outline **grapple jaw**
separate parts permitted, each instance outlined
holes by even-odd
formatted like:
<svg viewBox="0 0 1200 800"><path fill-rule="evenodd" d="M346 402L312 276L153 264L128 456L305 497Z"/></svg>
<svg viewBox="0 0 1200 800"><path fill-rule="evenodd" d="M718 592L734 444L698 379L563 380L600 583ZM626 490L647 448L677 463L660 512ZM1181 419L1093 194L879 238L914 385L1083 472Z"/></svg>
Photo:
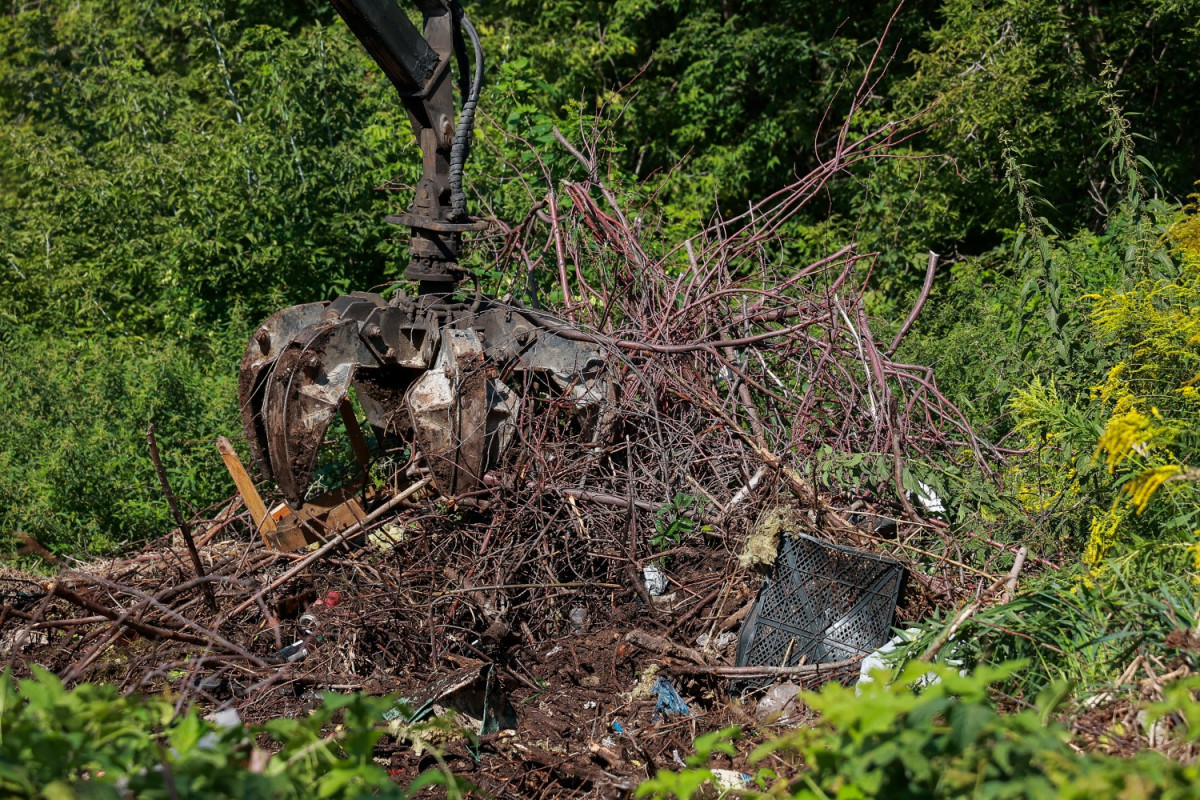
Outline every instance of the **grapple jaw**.
<svg viewBox="0 0 1200 800"><path fill-rule="evenodd" d="M243 425L254 461L262 467L268 478L275 478L271 468L263 408L267 381L282 351L295 336L321 320L328 303L309 303L286 308L275 313L258 327L247 345L239 370L238 394Z"/></svg>
<svg viewBox="0 0 1200 800"><path fill-rule="evenodd" d="M289 504L296 508L302 503L316 463L317 454L332 419L344 401L362 356L357 327L352 320L325 320L326 304L310 304L280 311L261 326L249 344L243 359L238 383L244 428L255 460L279 486Z"/></svg>
<svg viewBox="0 0 1200 800"><path fill-rule="evenodd" d="M278 485L289 506L302 506L330 423L346 402L351 385L378 440L399 438L415 448L439 492L450 497L481 487L485 473L500 463L513 440L521 394L497 377L511 374L514 384L525 389L536 385L576 413L582 429L593 434L614 391L605 359L598 348L548 331L537 318L500 303L439 304L432 298L395 297L390 303L378 295L357 292L328 303L305 304L278 312L261 325L247 347L238 381L243 425L255 461Z"/></svg>
<svg viewBox="0 0 1200 800"><path fill-rule="evenodd" d="M359 361L359 340L355 323L350 320L323 322L306 329L291 340L280 355L267 382L264 407L271 472L289 504L295 507L302 503L315 466L318 452L330 423L345 399Z"/></svg>

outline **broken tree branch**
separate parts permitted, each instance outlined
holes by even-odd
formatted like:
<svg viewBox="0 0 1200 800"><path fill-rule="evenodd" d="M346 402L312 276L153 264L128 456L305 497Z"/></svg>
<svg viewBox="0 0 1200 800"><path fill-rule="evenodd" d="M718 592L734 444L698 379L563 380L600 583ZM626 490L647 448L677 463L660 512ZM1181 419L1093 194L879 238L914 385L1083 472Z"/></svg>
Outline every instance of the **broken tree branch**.
<svg viewBox="0 0 1200 800"><path fill-rule="evenodd" d="M993 594L1003 586L1011 586L1014 591L1019 573L1025 562L1026 548L1022 547L1018 552L1012 568L1007 576L1000 577L986 590L978 595L971 603L967 604L954 619L951 624L944 629L921 656L919 660L924 661L931 661L944 645L954 637L965 622L977 613L982 607L986 599ZM1000 602L1007 602L1002 594Z"/></svg>
<svg viewBox="0 0 1200 800"><path fill-rule="evenodd" d="M1010 601L1015 593L1019 575L1025 562L1028 549L1022 546L1018 550L1012 567L1006 580L1004 591L1001 596L1001 602L1006 603Z"/></svg>
<svg viewBox="0 0 1200 800"><path fill-rule="evenodd" d="M909 315L895 336L886 353L889 358L894 354L924 306L931 291L940 256L936 252L930 251L926 275L920 294Z"/></svg>
<svg viewBox="0 0 1200 800"><path fill-rule="evenodd" d="M42 586L47 593L59 598L127 628L149 639L169 639L183 643L208 646L209 642L197 636L153 625L128 618L127 613L118 612L85 596L68 589L58 582L51 582Z"/></svg>
<svg viewBox="0 0 1200 800"><path fill-rule="evenodd" d="M180 511L176 497L169 484L168 477L160 457L155 435L155 425L149 424L146 435L152 461L169 507L177 523L180 533L189 553L197 578L203 578L206 574L189 525ZM210 610L215 612L218 608L211 584L206 583L201 587Z"/></svg>
<svg viewBox="0 0 1200 800"><path fill-rule="evenodd" d="M676 643L662 637L652 635L639 630L632 630L625 637L625 641L648 651L668 656L672 656L685 659L699 665L704 665L708 662L698 651Z"/></svg>

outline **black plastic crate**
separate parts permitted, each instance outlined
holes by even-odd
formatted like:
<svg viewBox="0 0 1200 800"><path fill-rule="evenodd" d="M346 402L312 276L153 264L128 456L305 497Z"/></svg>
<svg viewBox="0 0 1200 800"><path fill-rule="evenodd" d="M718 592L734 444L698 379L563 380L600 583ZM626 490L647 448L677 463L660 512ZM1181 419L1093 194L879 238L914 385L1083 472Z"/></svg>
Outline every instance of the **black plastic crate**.
<svg viewBox="0 0 1200 800"><path fill-rule="evenodd" d="M890 638L896 607L907 583L907 570L894 559L820 541L804 534L784 535L771 577L764 584L739 636L737 666L786 666L834 662L872 653Z"/></svg>

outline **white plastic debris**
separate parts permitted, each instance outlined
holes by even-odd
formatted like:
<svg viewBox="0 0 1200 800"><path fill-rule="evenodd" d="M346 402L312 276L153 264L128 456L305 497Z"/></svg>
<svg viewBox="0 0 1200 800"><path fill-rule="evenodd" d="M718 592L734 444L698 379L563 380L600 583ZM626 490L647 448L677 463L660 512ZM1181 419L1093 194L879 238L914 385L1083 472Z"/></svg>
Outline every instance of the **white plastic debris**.
<svg viewBox="0 0 1200 800"><path fill-rule="evenodd" d="M712 641L707 633L700 634L695 641L700 648L705 648L709 647L711 641L711 647L714 652L721 652L734 643L737 637L736 633L732 631L726 631L717 635Z"/></svg>
<svg viewBox="0 0 1200 800"><path fill-rule="evenodd" d="M760 722L766 722L782 724L788 724L798 719L798 705L797 696L801 690L800 686L791 682L786 682L771 687L759 701L755 710L755 715Z"/></svg>
<svg viewBox="0 0 1200 800"><path fill-rule="evenodd" d="M747 788L751 782L751 776L734 770L724 769L710 769L713 776L713 782L719 790L734 790Z"/></svg>
<svg viewBox="0 0 1200 800"><path fill-rule="evenodd" d="M227 708L206 715L205 719L212 722L219 728L226 729L241 727L242 723L238 710L231 708ZM205 732L195 744L196 750L212 750L219 744L221 735L214 731ZM174 755L179 756L178 752L173 746L171 750Z"/></svg>
<svg viewBox="0 0 1200 800"><path fill-rule="evenodd" d="M644 566L642 572L647 592L653 597L662 595L666 592L668 585L667 577L663 571L655 564L651 563Z"/></svg>
<svg viewBox="0 0 1200 800"><path fill-rule="evenodd" d="M897 665L897 649L916 640L922 634L919 628L908 628L862 660L860 667L860 676L856 683L856 694L860 694L863 686L873 682L872 670L888 670ZM916 681L915 688L920 688L937 683L941 680L934 672L928 672ZM962 659L947 658L942 663L952 666L962 667ZM947 652L952 656L955 650L952 643ZM966 675L968 670L962 669L959 674Z"/></svg>
<svg viewBox="0 0 1200 800"><path fill-rule="evenodd" d="M915 494L915 497L918 502L927 512L934 513L944 513L946 509L942 500L937 494L934 488L918 480L918 490Z"/></svg>
<svg viewBox="0 0 1200 800"><path fill-rule="evenodd" d="M215 712L207 716L206 718L222 728L228 728L239 727L243 724L237 709L227 708Z"/></svg>
<svg viewBox="0 0 1200 800"><path fill-rule="evenodd" d="M670 592L670 593L652 596L651 601L657 609L670 612L678 609L679 599L677 592Z"/></svg>
<svg viewBox="0 0 1200 800"><path fill-rule="evenodd" d="M895 663L895 652L899 646L911 642L920 635L920 630L915 628L909 628L892 639L863 659L860 665L860 676L855 686L860 687L873 681L872 671L891 669Z"/></svg>

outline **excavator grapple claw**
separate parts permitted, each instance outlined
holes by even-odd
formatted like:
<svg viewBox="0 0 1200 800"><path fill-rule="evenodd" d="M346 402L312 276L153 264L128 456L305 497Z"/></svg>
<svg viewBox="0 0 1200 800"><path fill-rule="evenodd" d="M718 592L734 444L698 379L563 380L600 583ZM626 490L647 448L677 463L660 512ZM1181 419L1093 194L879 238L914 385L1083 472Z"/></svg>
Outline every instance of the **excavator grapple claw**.
<svg viewBox="0 0 1200 800"><path fill-rule="evenodd" d="M541 317L497 302L447 303L398 295L389 303L377 294L354 293L325 304L309 304L279 311L260 326L247 348L238 382L244 428L257 462L278 485L289 505L302 506L330 423L342 407L352 386L379 445L397 440L416 449L439 492L452 497L481 487L485 473L501 463L512 442L522 400L532 393L555 401L551 406L570 410L582 435L595 438L600 432L596 422L615 393L601 349L592 343L565 337L562 322L549 331Z"/></svg>
<svg viewBox="0 0 1200 800"><path fill-rule="evenodd" d="M293 509L303 505L318 462L318 453L335 414L354 414L348 395L351 390L375 434L377 452L402 445L414 450L436 489L449 497L474 490L502 459L513 441L521 403L534 392L554 401L544 407L569 411L582 437L603 435L606 407L616 392L603 353L587 336L544 314L477 296L469 303L453 301L457 285L469 272L458 263L464 234L486 228L488 223L467 216L463 174L484 72L480 38L458 1L416 0L425 24L421 33L393 0L333 0L334 7L399 92L423 155L423 173L407 212L386 219L411 229L406 277L419 285L417 298L356 292L328 302L298 305L275 313L258 327L243 357L238 385L243 425L255 461L277 484ZM464 70L473 63L472 76L459 74L461 109L455 125L451 63ZM367 446L360 435L355 442L356 455L365 468ZM357 419L346 418L348 430L358 431Z"/></svg>

